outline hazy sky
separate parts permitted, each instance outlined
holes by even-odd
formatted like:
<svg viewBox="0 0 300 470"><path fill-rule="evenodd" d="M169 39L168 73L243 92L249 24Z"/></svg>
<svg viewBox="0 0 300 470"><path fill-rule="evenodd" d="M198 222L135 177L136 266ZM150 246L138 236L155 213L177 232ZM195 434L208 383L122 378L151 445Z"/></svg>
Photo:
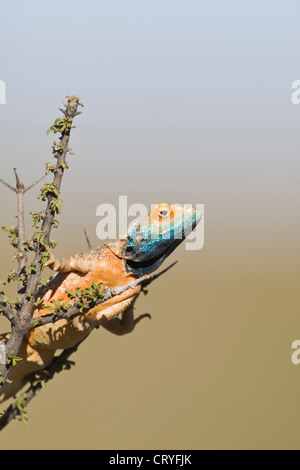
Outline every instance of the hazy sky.
<svg viewBox="0 0 300 470"><path fill-rule="evenodd" d="M185 188L191 198L195 187L213 191L219 189L290 190L297 187L299 166L296 145L300 108L291 104L291 82L300 78L298 58L300 5L298 1L213 1L209 2L168 0L64 1L54 0L50 3L31 0L24 2L1 1L1 59L0 78L7 83L7 106L0 106L2 175L8 177L11 165L16 163L26 177L25 163L30 163L29 174L39 173L38 165L42 168L52 141L44 132L57 115L57 108L66 94L77 94L85 104L84 113L77 121L78 128L71 139L75 153L72 179L77 182L83 174L83 185L89 175L88 190L95 190L100 182L107 191L115 186L122 192L137 189L141 193L154 187Z"/></svg>
<svg viewBox="0 0 300 470"><path fill-rule="evenodd" d="M154 203L165 200L186 203L207 203L210 196L216 201L214 218L220 222L224 216L224 206L233 204L229 197L240 199L239 194L247 194L248 208L243 205L233 208L236 222L248 210L263 222L267 214L275 219L293 205L295 210L299 184L299 107L291 103L291 83L300 77L298 57L300 50L299 34L300 3L295 1L213 1L209 2L168 0L161 1L53 1L49 4L30 0L25 2L1 1L0 12L2 21L0 34L1 58L0 78L7 84L7 105L0 105L0 135L1 177L12 182L12 166L16 165L27 185L44 171L44 163L51 158L51 147L54 136L47 136L45 132L59 114L58 107L66 94L77 94L85 105L83 114L75 119L77 127L72 133L71 146L76 155L69 158L71 169L64 177L63 192L66 213L73 221L77 214L90 219L92 226L96 228L95 210L100 203L117 203L119 195L127 195L130 203ZM3 187L0 194L6 206L13 200Z"/></svg>
<svg viewBox="0 0 300 470"><path fill-rule="evenodd" d="M45 133L59 113L58 108L66 95L77 94L85 105L83 114L77 117L70 144L75 154L68 157L71 169L65 173L62 189L63 207L59 229L52 237L59 242L55 255L62 258L87 248L82 229L86 226L94 248L101 243L96 238L96 209L100 203L117 203L119 195L127 195L129 204L162 202L201 203L205 205L205 242L202 251L183 251L183 244L172 256L180 262L157 283L146 298L139 296L138 313L151 312L153 319L124 341L98 332L76 357L77 367L50 387L32 407L31 428L13 427L6 439L8 449L23 446L64 446L69 439L71 448L133 448L137 445L165 448L223 448L235 446L299 447L299 371L290 361L292 341L299 338L299 260L300 249L299 186L300 162L299 154L300 106L291 104L292 82L300 79L300 0L209 0L184 0L12 1L0 1L0 77L7 85L7 105L0 105L0 177L13 184L12 165L16 165L25 185L33 182L43 173L45 162L50 160L53 136ZM0 185L1 224L15 224L15 195ZM0 279L7 277L12 255L5 233L0 232ZM25 195L26 211L39 209L35 190ZM46 419L48 436L40 433ZM96 374L93 357L100 358Z"/></svg>

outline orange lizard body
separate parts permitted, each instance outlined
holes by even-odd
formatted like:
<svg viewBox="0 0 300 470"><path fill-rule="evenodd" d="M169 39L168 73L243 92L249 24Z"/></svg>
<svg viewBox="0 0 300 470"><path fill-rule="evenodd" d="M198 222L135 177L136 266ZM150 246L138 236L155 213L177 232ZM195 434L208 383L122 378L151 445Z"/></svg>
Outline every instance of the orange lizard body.
<svg viewBox="0 0 300 470"><path fill-rule="evenodd" d="M52 255L46 265L58 273L51 279L47 287L47 291L41 300L44 308L34 311L34 318L50 313L45 307L51 305L51 301L57 300L71 302L65 290L74 291L78 287L82 290L94 284L102 283L103 288L113 289L117 287L125 286L132 281L152 272L159 267L165 258L180 244L187 234L191 232L199 221L201 216L195 209L184 210L184 206L167 204L160 204L152 210L147 219L137 224L128 231L127 235L116 243L108 244L89 253L79 254L60 261L56 260ZM69 348L74 346L86 337L95 326L101 326L116 334L122 334L129 333L144 315L134 319L133 314L133 304L141 289L140 284L90 309L87 313L74 316L71 321L63 319L33 329L25 336L18 355L22 360L12 367L9 374L9 382L4 385L2 392L1 399L6 399L19 391L26 382L27 375L45 368L52 360L56 350ZM10 334L0 335L0 340L7 342Z"/></svg>

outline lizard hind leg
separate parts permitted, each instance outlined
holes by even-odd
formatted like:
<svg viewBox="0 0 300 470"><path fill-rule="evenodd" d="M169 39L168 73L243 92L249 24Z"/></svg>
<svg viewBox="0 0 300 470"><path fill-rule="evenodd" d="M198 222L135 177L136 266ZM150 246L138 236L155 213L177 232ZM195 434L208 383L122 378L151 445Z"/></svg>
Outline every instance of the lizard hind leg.
<svg viewBox="0 0 300 470"><path fill-rule="evenodd" d="M42 370L49 365L54 355L55 351L40 347L35 349L30 346L26 339L24 339L19 352L17 356L23 360L17 362L17 364L11 368L8 375L8 379L0 393L0 403L18 393L28 381L28 375Z"/></svg>

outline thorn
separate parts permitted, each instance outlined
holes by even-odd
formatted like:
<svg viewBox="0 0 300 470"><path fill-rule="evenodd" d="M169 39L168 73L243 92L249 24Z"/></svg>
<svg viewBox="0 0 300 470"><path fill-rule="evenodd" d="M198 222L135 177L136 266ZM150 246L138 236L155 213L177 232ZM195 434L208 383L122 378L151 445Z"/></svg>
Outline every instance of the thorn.
<svg viewBox="0 0 300 470"><path fill-rule="evenodd" d="M14 175L15 173L16 182L16 186L17 190L20 189L24 189L24 186L22 182L21 184L21 182L18 175L16 167L13 167Z"/></svg>
<svg viewBox="0 0 300 470"><path fill-rule="evenodd" d="M86 230L84 227L84 233L88 246L90 252L92 251L92 247Z"/></svg>
<svg viewBox="0 0 300 470"><path fill-rule="evenodd" d="M29 190L31 189L41 181L46 175L44 174L43 176L36 181L26 188L24 189L24 193L25 193Z"/></svg>
<svg viewBox="0 0 300 470"><path fill-rule="evenodd" d="M0 182L5 186L14 192L17 192L16 188L12 187L11 185L7 183L3 180L0 178Z"/></svg>

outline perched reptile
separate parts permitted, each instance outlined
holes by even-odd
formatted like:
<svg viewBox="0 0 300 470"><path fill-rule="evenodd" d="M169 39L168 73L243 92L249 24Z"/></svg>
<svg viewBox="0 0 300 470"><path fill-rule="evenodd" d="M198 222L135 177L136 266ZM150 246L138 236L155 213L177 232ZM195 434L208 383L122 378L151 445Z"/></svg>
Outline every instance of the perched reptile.
<svg viewBox="0 0 300 470"><path fill-rule="evenodd" d="M52 254L46 265L57 273L48 284L48 290L42 299L43 307L51 305L51 301L55 300L70 301L65 290L74 292L76 288L85 289L93 283L97 284L101 283L105 287L111 289L129 284L133 280L138 279L156 270L166 258L196 226L202 216L196 209L176 204L159 204L150 213L146 219L132 224L128 229L127 234L115 243L107 244L91 252L78 254L62 260L56 260ZM141 290L141 284L135 287L128 289L91 309L87 313L75 315L71 321L64 319L38 327L30 331L24 339L18 355L22 360L12 367L9 376L10 382L5 385L2 390L1 400L5 400L19 391L26 382L27 375L45 368L51 361L57 349L64 349L72 347L85 338L93 328L100 325L115 334L120 335L131 332L137 323L144 315L134 319L133 312L133 304ZM34 312L34 317L42 316L50 312L44 308ZM7 342L9 334L0 335L0 340Z"/></svg>

